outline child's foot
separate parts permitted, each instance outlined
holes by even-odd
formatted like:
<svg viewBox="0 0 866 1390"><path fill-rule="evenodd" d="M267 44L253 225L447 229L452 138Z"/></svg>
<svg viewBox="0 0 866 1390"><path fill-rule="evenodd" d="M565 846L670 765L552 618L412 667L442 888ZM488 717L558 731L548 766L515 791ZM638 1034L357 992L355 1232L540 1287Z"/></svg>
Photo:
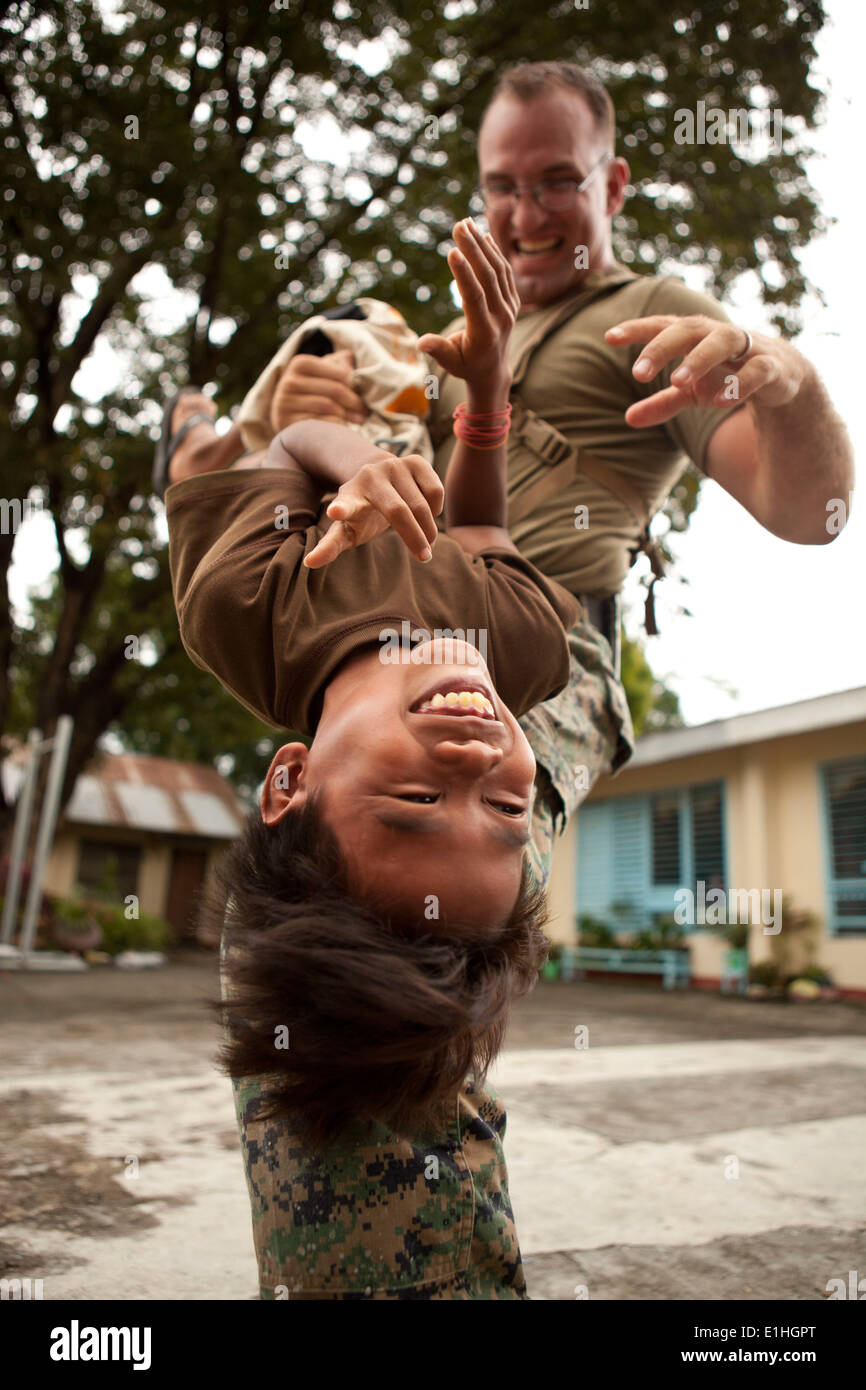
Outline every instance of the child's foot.
<svg viewBox="0 0 866 1390"><path fill-rule="evenodd" d="M184 478L222 465L210 461L210 455L219 441L212 423L216 412L213 403L195 387L184 387L164 404L161 435L155 449L152 473L152 491L163 500L168 486Z"/></svg>
<svg viewBox="0 0 866 1390"><path fill-rule="evenodd" d="M212 448L218 437L211 423L200 421L189 428L171 454L168 463L168 480L169 484L200 473L212 471L216 465L212 460ZM181 395L172 410L169 436L174 439L182 429L183 425L194 416L207 415L212 422L218 412L212 400L200 392L188 391Z"/></svg>

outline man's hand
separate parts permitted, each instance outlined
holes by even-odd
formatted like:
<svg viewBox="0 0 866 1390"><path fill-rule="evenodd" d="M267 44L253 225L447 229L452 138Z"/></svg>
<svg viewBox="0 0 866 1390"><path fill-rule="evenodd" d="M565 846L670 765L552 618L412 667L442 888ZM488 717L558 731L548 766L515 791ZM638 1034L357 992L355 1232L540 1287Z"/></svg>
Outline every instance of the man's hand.
<svg viewBox="0 0 866 1390"><path fill-rule="evenodd" d="M422 456L415 454L399 457L371 446L372 459L360 467L351 479L343 483L326 512L333 524L303 562L310 568L320 568L331 562L345 550L365 543L391 526L419 561L432 559L432 547L437 535L436 517L443 510L444 489L434 469Z"/></svg>
<svg viewBox="0 0 866 1390"><path fill-rule="evenodd" d="M291 359L278 381L271 407L271 423L275 433L289 425L303 419L314 418L342 424L363 422L369 413L360 395L350 387L354 366L354 356L348 349L342 349L324 357L298 353Z"/></svg>
<svg viewBox="0 0 866 1390"><path fill-rule="evenodd" d="M419 340L419 348L430 355L446 372L463 379L480 392L509 381L511 376L508 354L511 333L519 308L519 299L512 270L491 237L482 235L470 218L456 224L453 233L456 244L447 257L463 304L466 326L448 337L432 334L423 335Z"/></svg>
<svg viewBox="0 0 866 1390"><path fill-rule="evenodd" d="M701 315L657 315L625 321L607 330L604 337L615 347L641 343L648 345L634 364L633 375L641 382L651 381L670 360L685 355L682 364L671 376L671 386L631 406L625 415L626 424L638 428L651 426L667 421L689 406L732 407L753 396L761 406L778 407L792 402L804 380L804 360L787 342L757 333L750 340L745 329Z"/></svg>

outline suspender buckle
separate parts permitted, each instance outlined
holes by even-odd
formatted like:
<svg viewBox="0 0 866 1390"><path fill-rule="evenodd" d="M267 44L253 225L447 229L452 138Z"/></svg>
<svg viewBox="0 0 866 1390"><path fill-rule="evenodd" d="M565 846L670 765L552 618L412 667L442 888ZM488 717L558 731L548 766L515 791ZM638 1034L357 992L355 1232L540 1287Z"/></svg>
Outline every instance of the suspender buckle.
<svg viewBox="0 0 866 1390"><path fill-rule="evenodd" d="M513 432L517 439L550 466L555 466L564 460L572 450L566 438L557 435L547 423L542 421L529 410L523 407L513 413L512 422Z"/></svg>

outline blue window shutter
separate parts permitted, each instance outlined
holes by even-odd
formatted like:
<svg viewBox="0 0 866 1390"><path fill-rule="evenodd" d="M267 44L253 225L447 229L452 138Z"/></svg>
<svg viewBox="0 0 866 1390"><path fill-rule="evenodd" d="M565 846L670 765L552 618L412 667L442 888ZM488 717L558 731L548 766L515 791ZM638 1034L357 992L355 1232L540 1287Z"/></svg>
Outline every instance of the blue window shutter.
<svg viewBox="0 0 866 1390"><path fill-rule="evenodd" d="M724 834L724 788L721 782L692 785L689 790L688 801L691 826L691 878L695 881L703 881L708 888L727 888Z"/></svg>
<svg viewBox="0 0 866 1390"><path fill-rule="evenodd" d="M830 909L829 932L834 935L866 932L866 758L859 757L835 761L821 767L822 805L824 816L828 894Z"/></svg>
<svg viewBox="0 0 866 1390"><path fill-rule="evenodd" d="M646 918L646 903L651 881L651 856L650 805L648 797L625 797L613 802L613 865L609 900L611 904L629 904L635 916L614 924L628 931Z"/></svg>
<svg viewBox="0 0 866 1390"><path fill-rule="evenodd" d="M649 798L651 828L651 854L652 882L655 887L680 884L682 877L682 818L681 793L676 790L654 793Z"/></svg>
<svg viewBox="0 0 866 1390"><path fill-rule="evenodd" d="M613 871L612 802L583 804L578 814L577 895L578 915L588 914L605 918L611 898L611 888Z"/></svg>

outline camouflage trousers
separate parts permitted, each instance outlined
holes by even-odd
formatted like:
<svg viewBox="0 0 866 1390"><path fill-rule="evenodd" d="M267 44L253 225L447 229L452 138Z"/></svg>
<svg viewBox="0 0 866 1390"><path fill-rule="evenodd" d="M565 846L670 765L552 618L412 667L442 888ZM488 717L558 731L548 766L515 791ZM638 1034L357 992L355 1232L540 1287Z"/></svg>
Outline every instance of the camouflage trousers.
<svg viewBox="0 0 866 1390"><path fill-rule="evenodd" d="M533 874L540 886L546 887L556 838L563 833L572 814L602 775L615 772L628 760L634 749L634 733L624 690L615 673L612 654L606 638L585 619L569 630L570 673L567 685L557 696L530 710L519 722L535 754L537 765L529 857Z"/></svg>

